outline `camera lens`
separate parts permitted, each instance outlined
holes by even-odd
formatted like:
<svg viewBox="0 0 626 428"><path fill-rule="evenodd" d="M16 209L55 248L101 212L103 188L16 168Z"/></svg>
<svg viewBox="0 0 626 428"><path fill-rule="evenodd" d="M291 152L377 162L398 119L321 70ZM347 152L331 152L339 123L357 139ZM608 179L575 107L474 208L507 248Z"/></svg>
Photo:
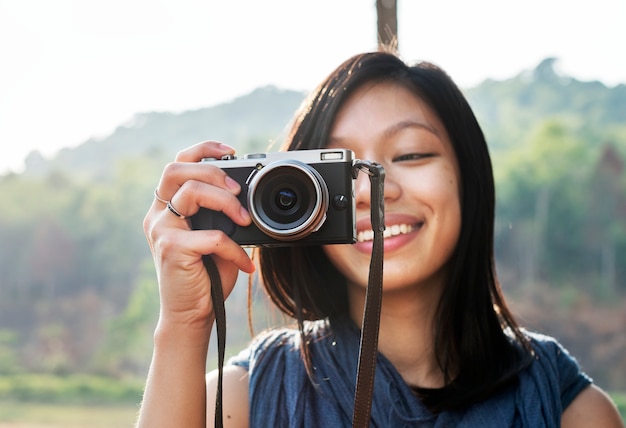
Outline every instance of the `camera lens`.
<svg viewBox="0 0 626 428"><path fill-rule="evenodd" d="M248 207L253 221L262 232L275 239L285 241L300 239L319 229L325 220L329 201L328 190L324 181L318 172L313 168L302 162L294 160L272 162L256 173L250 181L248 196Z"/></svg>
<svg viewBox="0 0 626 428"><path fill-rule="evenodd" d="M275 201L277 206L282 209L287 210L293 207L297 202L297 196L293 190L288 188L283 189L279 190L276 196Z"/></svg>

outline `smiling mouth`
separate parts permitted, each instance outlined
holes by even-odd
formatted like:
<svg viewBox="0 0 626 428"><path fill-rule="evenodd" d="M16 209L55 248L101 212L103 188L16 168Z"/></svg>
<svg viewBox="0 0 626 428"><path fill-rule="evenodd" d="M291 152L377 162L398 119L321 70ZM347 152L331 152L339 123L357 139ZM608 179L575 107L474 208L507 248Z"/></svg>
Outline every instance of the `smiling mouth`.
<svg viewBox="0 0 626 428"><path fill-rule="evenodd" d="M410 233L420 226L417 224L395 224L390 226L387 226L383 234L383 238L388 238L396 236ZM357 237L357 242L363 242L372 241L374 237L374 233L371 229L369 230L365 230L358 232Z"/></svg>

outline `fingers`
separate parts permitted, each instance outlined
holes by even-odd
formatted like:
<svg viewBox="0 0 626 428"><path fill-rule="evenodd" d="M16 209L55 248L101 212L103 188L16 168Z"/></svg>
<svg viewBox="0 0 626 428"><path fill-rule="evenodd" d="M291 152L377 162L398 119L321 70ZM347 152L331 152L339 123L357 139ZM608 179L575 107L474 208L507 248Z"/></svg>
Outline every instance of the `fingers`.
<svg viewBox="0 0 626 428"><path fill-rule="evenodd" d="M241 205L236 197L241 192L241 186L220 168L208 163L199 162L206 157L219 157L233 152L232 147L214 142L204 142L196 145L179 153L176 161L166 166L155 194L157 200L161 208L169 202L171 207L170 211L174 214L178 213L185 218L195 214L202 207L217 211L222 211L227 215L237 224L243 226L250 224L250 218L248 213Z"/></svg>
<svg viewBox="0 0 626 428"><path fill-rule="evenodd" d="M216 158L218 159L225 155L235 153L235 149L228 145L222 143L211 141L205 141L197 144L179 152L176 157L175 162L198 162L205 158Z"/></svg>
<svg viewBox="0 0 626 428"><path fill-rule="evenodd" d="M201 207L216 211L223 211L232 221L241 226L246 226L250 224L251 220L248 212L241 205L236 196L239 192L229 189L225 189L214 184L195 180L189 180L184 182L174 194L171 199L169 209L173 212L172 207L180 214L186 217L196 214Z"/></svg>
<svg viewBox="0 0 626 428"><path fill-rule="evenodd" d="M218 255L220 259L230 262L236 266L240 270L251 275L255 270L255 265L246 251L221 231L211 230L205 231L196 231L200 233L193 233L197 246L198 250L200 254L214 254Z"/></svg>
<svg viewBox="0 0 626 428"><path fill-rule="evenodd" d="M155 248L165 263L179 264L185 260L199 261L203 255L216 255L221 259L233 264L240 270L247 273L254 273L255 265L245 250L220 230L182 230L163 232L156 228L149 232ZM168 215L166 211L161 215Z"/></svg>
<svg viewBox="0 0 626 428"><path fill-rule="evenodd" d="M229 190L232 194L238 194L241 189L238 183L228 176L224 171L210 163L190 162L174 162L167 165L165 168L158 187L158 193L161 198L167 200L171 200L172 196L181 188L184 183L190 180L194 180L203 182Z"/></svg>
<svg viewBox="0 0 626 428"><path fill-rule="evenodd" d="M164 200L170 200L174 193L176 193L185 181L192 179L209 182L209 183L229 189L235 194L239 192L240 186L225 173L217 167L213 166L209 163L199 163L203 158L219 158L227 154L233 154L235 150L231 147L221 143L209 141L197 144L178 153L174 162L166 166L157 189L160 197Z"/></svg>
<svg viewBox="0 0 626 428"><path fill-rule="evenodd" d="M214 254L225 260L234 263L239 269L249 273L254 271L254 265L244 250L221 231L191 231L189 221L184 219L197 213L200 207L223 212L235 223L241 226L248 226L252 222L247 211L236 197L241 191L241 186L221 169L209 163L200 162L204 157L218 157L235 152L232 147L215 142L203 142L178 153L176 161L166 166L155 192L155 198L151 209L144 219L144 229L153 252L163 254L161 247L166 243L166 249L173 242L177 243L177 254L185 253L194 260L205 254ZM184 239L177 238L176 231L187 232Z"/></svg>

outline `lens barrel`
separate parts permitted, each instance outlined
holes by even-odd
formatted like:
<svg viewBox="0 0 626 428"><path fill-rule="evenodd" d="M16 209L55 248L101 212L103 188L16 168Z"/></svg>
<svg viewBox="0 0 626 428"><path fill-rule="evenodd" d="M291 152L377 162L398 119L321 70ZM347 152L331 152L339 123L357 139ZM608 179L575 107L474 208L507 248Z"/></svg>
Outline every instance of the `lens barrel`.
<svg viewBox="0 0 626 428"><path fill-rule="evenodd" d="M329 201L329 194L327 186L320 174L312 166L296 160L282 160L268 164L253 175L248 185L248 208L254 223L259 229L269 236L277 240L290 241L304 238L321 227L326 217Z"/></svg>

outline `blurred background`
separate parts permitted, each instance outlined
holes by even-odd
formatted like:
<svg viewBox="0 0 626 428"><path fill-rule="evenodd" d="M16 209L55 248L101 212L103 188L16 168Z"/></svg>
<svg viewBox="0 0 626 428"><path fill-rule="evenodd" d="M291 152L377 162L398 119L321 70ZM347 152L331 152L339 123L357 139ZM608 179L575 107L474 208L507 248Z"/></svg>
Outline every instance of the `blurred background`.
<svg viewBox="0 0 626 428"><path fill-rule="evenodd" d="M377 49L379 41L394 40L401 57L410 62L426 59L445 68L467 96L487 136L495 168L497 191L496 255L500 283L522 325L558 337L600 386L609 391L626 416L626 56L620 54L626 37L626 2L598 0L591 6L563 1L528 0L523 6L493 0L424 2L414 0L218 1L177 0L143 1L0 0L0 277L0 427L132 427L152 350L152 335L158 312L158 293L155 274L141 224L162 169L182 149L201 140L216 139L236 147L240 154L270 150L280 145L293 113L307 93L338 64L355 53ZM227 304L229 355L244 347L249 339L247 293L253 296L252 320L256 330L281 321L253 282L250 292L244 276ZM207 364L214 368L217 354L212 350Z"/></svg>

